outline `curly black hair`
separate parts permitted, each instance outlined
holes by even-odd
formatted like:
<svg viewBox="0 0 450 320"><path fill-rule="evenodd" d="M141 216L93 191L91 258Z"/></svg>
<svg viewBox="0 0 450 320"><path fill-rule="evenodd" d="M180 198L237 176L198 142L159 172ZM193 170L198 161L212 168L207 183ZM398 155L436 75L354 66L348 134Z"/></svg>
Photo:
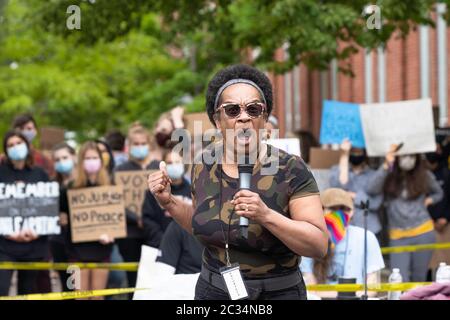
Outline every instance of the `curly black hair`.
<svg viewBox="0 0 450 320"><path fill-rule="evenodd" d="M249 65L241 64L229 66L217 72L208 84L206 95L206 109L209 119L215 127L214 117L215 109L215 105L214 105L217 93L221 86L230 80L235 79L245 79L253 81L260 88L264 95L266 102L266 107L267 117L271 113L273 105L273 91L271 83L268 77L261 71Z"/></svg>

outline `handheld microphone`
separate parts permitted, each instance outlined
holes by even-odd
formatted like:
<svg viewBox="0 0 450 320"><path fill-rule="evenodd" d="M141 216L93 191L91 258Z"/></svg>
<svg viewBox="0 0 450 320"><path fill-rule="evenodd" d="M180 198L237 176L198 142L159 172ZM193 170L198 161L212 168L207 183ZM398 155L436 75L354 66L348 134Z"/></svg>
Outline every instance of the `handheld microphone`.
<svg viewBox="0 0 450 320"><path fill-rule="evenodd" d="M244 164L242 164L238 165L239 179L239 189L241 190L245 189L250 190L251 184L251 180L253 169L253 164L249 164L248 158L246 158L246 160ZM248 228L249 222L248 218L243 217L241 216L239 220L240 232L240 236L245 239L249 238L248 237Z"/></svg>

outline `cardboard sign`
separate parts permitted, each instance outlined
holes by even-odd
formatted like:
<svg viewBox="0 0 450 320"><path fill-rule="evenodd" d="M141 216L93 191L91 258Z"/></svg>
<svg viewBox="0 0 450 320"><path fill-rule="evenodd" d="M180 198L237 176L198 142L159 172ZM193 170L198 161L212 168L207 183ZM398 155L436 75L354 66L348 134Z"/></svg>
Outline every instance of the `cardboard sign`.
<svg viewBox="0 0 450 320"><path fill-rule="evenodd" d="M290 154L292 154L300 157L301 156L300 147L300 140L297 138L286 138L284 139L268 139L267 142L269 144Z"/></svg>
<svg viewBox="0 0 450 320"><path fill-rule="evenodd" d="M126 237L126 221L124 199L123 186L104 186L97 187L69 190L68 193L72 239L73 243L93 241L98 241L101 234L107 234L114 238L122 238Z"/></svg>
<svg viewBox="0 0 450 320"><path fill-rule="evenodd" d="M358 104L348 103L336 101L325 100L323 106L320 136L320 144L341 144L344 139L349 139L354 147L363 148L365 147L365 142L361 123L360 108Z"/></svg>
<svg viewBox="0 0 450 320"><path fill-rule="evenodd" d="M44 150L52 150L53 147L59 143L63 142L65 139L65 130L61 128L53 127L44 127L40 129L40 148Z"/></svg>
<svg viewBox="0 0 450 320"><path fill-rule="evenodd" d="M119 171L115 172L115 184L123 186L124 194L125 207L139 216L143 215L142 214L142 206L144 201L145 193L148 188L147 179L149 174L150 174L156 170L148 170L144 171Z"/></svg>
<svg viewBox="0 0 450 320"><path fill-rule="evenodd" d="M318 186L320 192L322 192L327 189L330 188L330 170L328 169L311 169L311 171L315 179Z"/></svg>
<svg viewBox="0 0 450 320"><path fill-rule="evenodd" d="M38 235L51 235L60 233L59 218L59 186L57 182L47 182L25 183L0 183L0 235L11 235L22 230L29 229L33 230Z"/></svg>
<svg viewBox="0 0 450 320"><path fill-rule="evenodd" d="M339 163L341 152L338 150L331 150L314 147L310 149L310 160L309 164L312 169L328 169L335 165Z"/></svg>
<svg viewBox="0 0 450 320"><path fill-rule="evenodd" d="M373 104L364 104L360 106L360 109L364 135L366 139L366 147L368 156L384 156L388 151L391 144L396 144L403 143L403 147L398 151L398 155L432 152L436 150L431 99L423 99L419 100L413 100L396 102Z"/></svg>
<svg viewBox="0 0 450 320"><path fill-rule="evenodd" d="M194 137L194 134L198 134L197 135L201 134L207 130L212 129L216 129L210 121L208 116L206 112L200 112L196 113L184 114L183 118L185 126L185 129L188 130L191 135L191 137ZM201 123L201 131L199 127L197 130L198 131L194 131L194 126L195 122Z"/></svg>

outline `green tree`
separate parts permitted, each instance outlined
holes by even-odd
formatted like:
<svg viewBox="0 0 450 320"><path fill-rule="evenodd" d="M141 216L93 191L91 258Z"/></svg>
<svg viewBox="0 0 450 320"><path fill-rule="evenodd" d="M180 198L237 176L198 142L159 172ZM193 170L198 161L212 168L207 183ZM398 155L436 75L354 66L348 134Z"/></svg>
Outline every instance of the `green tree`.
<svg viewBox="0 0 450 320"><path fill-rule="evenodd" d="M140 16L139 22L113 36L106 31L103 36L92 30L93 33L76 30L63 34L55 30L57 24L65 27L65 7L61 11L63 15L54 26L46 27L42 22L47 13L45 6L59 2L51 1L45 2L39 1L11 0L5 8L3 34L0 45L0 134L10 127L11 119L20 112L31 112L41 125L54 125L78 132L81 138L98 136L114 126L125 130L132 121L139 120L150 127L160 113L176 105L181 97L187 94L195 95L202 82L198 75L190 70L188 62L171 56L161 38L161 29L160 22L156 15L148 12ZM82 10L82 22L86 22L88 15Z"/></svg>

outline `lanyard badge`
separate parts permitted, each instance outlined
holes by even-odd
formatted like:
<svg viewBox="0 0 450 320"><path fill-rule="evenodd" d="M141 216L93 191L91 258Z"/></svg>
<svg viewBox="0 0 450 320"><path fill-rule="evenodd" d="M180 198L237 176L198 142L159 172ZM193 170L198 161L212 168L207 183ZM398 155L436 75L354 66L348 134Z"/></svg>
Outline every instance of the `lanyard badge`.
<svg viewBox="0 0 450 320"><path fill-rule="evenodd" d="M220 273L223 279L227 289L229 295L231 300L238 300L247 298L249 296L244 282L241 274L239 264L237 263L232 264L232 265L220 268Z"/></svg>

